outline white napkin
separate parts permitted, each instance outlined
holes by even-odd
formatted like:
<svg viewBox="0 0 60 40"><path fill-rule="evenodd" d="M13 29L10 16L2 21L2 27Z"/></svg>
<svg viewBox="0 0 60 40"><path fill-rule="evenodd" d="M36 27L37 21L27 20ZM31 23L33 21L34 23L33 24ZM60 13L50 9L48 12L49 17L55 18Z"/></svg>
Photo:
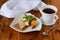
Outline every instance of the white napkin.
<svg viewBox="0 0 60 40"><path fill-rule="evenodd" d="M2 5L1 9L4 14L3 16L5 16L9 18L13 18L17 15L19 14L22 15L22 13L25 13L35 8L41 1L42 0L10 0L8 1Z"/></svg>
<svg viewBox="0 0 60 40"><path fill-rule="evenodd" d="M0 15L2 15L9 18L13 18L17 16L15 15L21 15L21 16L25 13L33 9L36 9L40 11L42 7L46 6L47 5L40 0L10 0L8 1L2 5L0 12ZM22 13L23 13L23 14L22 15Z"/></svg>
<svg viewBox="0 0 60 40"><path fill-rule="evenodd" d="M47 5L47 4L41 1L34 9L35 10L39 10L39 11Z"/></svg>

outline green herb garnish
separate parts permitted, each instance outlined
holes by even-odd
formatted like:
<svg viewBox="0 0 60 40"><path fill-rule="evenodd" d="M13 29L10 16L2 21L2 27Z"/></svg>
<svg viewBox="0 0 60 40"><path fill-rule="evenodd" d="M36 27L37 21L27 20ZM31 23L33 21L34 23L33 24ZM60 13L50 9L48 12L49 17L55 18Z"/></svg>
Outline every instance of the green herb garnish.
<svg viewBox="0 0 60 40"><path fill-rule="evenodd" d="M25 14L23 18L23 21L29 21L33 19L33 16L31 15L27 15Z"/></svg>

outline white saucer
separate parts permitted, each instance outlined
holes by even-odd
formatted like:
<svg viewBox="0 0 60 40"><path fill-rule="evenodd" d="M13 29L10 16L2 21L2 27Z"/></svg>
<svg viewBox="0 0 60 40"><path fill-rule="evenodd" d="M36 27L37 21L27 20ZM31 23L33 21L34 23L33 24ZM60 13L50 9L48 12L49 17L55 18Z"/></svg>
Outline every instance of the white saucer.
<svg viewBox="0 0 60 40"><path fill-rule="evenodd" d="M42 17L40 17L40 21L41 20L43 25L52 25L56 23L47 23L47 24L43 22Z"/></svg>

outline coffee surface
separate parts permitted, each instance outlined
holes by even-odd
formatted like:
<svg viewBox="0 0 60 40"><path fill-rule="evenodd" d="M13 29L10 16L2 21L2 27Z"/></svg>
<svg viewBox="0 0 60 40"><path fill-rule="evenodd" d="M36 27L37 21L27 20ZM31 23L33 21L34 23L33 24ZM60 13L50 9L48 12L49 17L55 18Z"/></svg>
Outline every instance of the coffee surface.
<svg viewBox="0 0 60 40"><path fill-rule="evenodd" d="M44 10L43 8L43 12L47 13L48 14L52 14L56 12L54 10L49 8L45 8Z"/></svg>

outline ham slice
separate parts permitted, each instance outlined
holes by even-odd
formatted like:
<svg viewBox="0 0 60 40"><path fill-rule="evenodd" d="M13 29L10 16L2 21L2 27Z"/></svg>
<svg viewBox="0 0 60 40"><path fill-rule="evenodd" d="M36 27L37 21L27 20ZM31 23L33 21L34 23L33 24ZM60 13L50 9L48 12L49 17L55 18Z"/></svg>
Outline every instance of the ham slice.
<svg viewBox="0 0 60 40"><path fill-rule="evenodd" d="M23 30L27 28L29 26L26 26L24 22L22 20L20 21L15 25L14 26L18 29Z"/></svg>

